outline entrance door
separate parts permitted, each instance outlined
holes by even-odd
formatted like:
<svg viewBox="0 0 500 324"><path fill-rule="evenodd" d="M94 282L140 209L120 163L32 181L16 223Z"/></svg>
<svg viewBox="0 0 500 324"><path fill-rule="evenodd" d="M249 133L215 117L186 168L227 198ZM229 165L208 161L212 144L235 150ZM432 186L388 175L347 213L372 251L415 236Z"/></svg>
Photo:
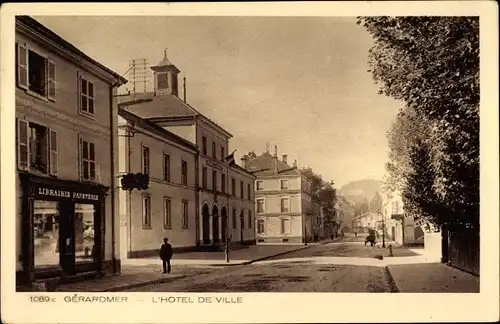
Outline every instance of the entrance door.
<svg viewBox="0 0 500 324"><path fill-rule="evenodd" d="M60 260L60 264L64 272L71 274L76 272L75 259L75 207L73 203L69 202L61 202L59 212L60 212L59 223L59 242Z"/></svg>
<svg viewBox="0 0 500 324"><path fill-rule="evenodd" d="M208 206L204 203L202 210L202 232L203 244L209 244L210 242L210 238L209 234L210 228L209 210Z"/></svg>

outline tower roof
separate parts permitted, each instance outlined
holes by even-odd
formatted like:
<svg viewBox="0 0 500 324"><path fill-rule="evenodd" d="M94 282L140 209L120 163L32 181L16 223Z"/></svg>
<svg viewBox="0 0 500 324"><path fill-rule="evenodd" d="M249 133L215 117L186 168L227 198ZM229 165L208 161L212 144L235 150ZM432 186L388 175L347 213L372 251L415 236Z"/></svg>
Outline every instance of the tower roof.
<svg viewBox="0 0 500 324"><path fill-rule="evenodd" d="M165 48L163 59L156 65L151 67L152 70L157 71L163 71L174 70L178 73L180 72L177 67L170 62L167 57L167 51Z"/></svg>

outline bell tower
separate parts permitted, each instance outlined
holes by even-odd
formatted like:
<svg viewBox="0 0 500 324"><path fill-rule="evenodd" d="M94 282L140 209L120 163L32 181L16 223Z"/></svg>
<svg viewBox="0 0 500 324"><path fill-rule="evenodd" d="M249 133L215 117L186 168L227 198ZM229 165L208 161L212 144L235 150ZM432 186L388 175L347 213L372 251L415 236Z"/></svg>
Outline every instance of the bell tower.
<svg viewBox="0 0 500 324"><path fill-rule="evenodd" d="M178 96L178 75L180 70L167 59L167 51L165 48L164 55L164 59L155 66L150 67L152 68L154 75L154 86L155 94L158 95L170 94L173 95Z"/></svg>

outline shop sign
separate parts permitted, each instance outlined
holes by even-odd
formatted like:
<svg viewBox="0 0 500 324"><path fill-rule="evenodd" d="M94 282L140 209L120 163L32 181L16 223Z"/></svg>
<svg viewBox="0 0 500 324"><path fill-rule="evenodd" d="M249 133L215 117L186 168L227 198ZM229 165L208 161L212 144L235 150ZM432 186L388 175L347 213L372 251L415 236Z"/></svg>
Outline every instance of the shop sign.
<svg viewBox="0 0 500 324"><path fill-rule="evenodd" d="M51 197L57 197L70 199L83 200L90 200L99 201L99 195L90 193L85 193L76 191L68 190L51 189L42 187L39 187L36 194L40 196Z"/></svg>

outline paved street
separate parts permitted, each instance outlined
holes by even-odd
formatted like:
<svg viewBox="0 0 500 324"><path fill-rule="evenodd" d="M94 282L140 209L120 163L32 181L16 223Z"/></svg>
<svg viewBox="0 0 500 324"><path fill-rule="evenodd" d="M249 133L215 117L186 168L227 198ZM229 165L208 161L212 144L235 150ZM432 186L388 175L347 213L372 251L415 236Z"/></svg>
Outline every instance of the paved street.
<svg viewBox="0 0 500 324"><path fill-rule="evenodd" d="M385 267L375 258L380 255L388 255L388 250L377 247L364 246L362 237L355 238L348 238L343 241L317 245L312 245L305 249L289 253L249 265L229 267L190 278L175 280L164 283L158 283L126 291L146 291L153 292L168 291L201 292L307 292L391 292L393 288L390 278ZM417 253L401 248L394 248L394 256L413 256ZM344 262L348 263L359 259L359 265L341 264Z"/></svg>

